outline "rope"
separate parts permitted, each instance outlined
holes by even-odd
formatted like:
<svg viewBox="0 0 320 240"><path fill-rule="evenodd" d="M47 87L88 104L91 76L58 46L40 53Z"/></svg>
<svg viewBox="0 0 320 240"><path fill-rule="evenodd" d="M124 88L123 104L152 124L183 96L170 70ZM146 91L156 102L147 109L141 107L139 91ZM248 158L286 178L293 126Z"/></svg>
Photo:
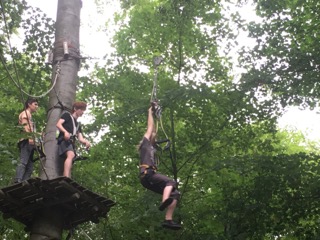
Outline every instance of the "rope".
<svg viewBox="0 0 320 240"><path fill-rule="evenodd" d="M17 82L15 81L7 67L5 61L4 57L1 54L1 61L3 65L11 80L14 84L19 90L20 92L25 94L29 97L36 98L41 98L47 95L53 88L56 83L58 73L56 71L56 76L53 84L48 91L38 96L32 95L22 89L19 79L15 61L13 57L12 49L11 44L8 27L7 28L7 23L5 15L3 1L1 1L1 8L3 9L2 14L4 20L6 32L8 43L8 45L10 49L10 55L11 55L14 66L15 73L17 77ZM58 66L60 66L59 62L58 61ZM60 71L60 67L58 70Z"/></svg>
<svg viewBox="0 0 320 240"><path fill-rule="evenodd" d="M162 57L155 57L154 59L154 63L155 69L153 81L153 87L152 89L150 102L153 104L154 110L155 115L158 120L156 123L156 132L157 132L159 128L159 124L157 123L160 123L160 127L162 130L167 140L168 138L168 137L164 129L162 121L161 112L161 107L158 105L153 103L157 103L158 102L157 97L157 85L158 71L158 67L161 63L163 59Z"/></svg>
<svg viewBox="0 0 320 240"><path fill-rule="evenodd" d="M167 140L168 139L169 139L164 129L162 121L162 117L160 116L159 120L160 124L160 126Z"/></svg>
<svg viewBox="0 0 320 240"><path fill-rule="evenodd" d="M46 92L42 94L37 96L35 95L31 95L25 91L21 88L21 84L20 87L15 80L13 78L8 71L6 65L5 67L10 77L10 78L12 81L20 91L29 97L36 98L41 98L45 96L54 88L57 81L58 77L60 74L61 67L60 66L60 60L57 64L56 72L54 81L51 87Z"/></svg>
<svg viewBox="0 0 320 240"><path fill-rule="evenodd" d="M160 124L160 127L165 136L166 139L157 142L158 147L161 149L161 155L163 150L165 150L170 149L170 141L166 132L164 129L162 119L162 111L161 107L158 103L157 94L157 89L158 67L161 63L163 59L162 57L155 57L154 60L154 68L155 68L154 72L153 85L151 94L151 98L150 100L156 120L155 123L155 131L157 134ZM156 163L158 167L160 164L160 156L158 156L156 160ZM162 149L158 144L166 142L166 146Z"/></svg>
<svg viewBox="0 0 320 240"><path fill-rule="evenodd" d="M86 232L82 229L80 229L81 233L85 236L90 240L92 240Z"/></svg>
<svg viewBox="0 0 320 240"><path fill-rule="evenodd" d="M157 99L157 81L158 71L158 67L162 61L163 60L162 57L155 57L154 60L155 71L154 76L153 83L153 87L152 89L150 102L156 101Z"/></svg>
<svg viewBox="0 0 320 240"><path fill-rule="evenodd" d="M68 234L66 238L66 240L68 240L72 239L72 237L74 234L76 228L75 227L71 229L70 229ZM87 239L92 240L92 238L90 238L90 237L84 230L80 228L80 233L86 237Z"/></svg>

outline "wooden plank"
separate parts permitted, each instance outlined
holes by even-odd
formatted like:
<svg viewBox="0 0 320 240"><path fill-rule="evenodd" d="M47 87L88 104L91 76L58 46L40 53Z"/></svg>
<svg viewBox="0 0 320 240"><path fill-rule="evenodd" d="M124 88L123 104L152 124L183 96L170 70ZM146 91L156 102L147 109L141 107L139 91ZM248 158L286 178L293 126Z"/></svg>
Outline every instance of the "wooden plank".
<svg viewBox="0 0 320 240"><path fill-rule="evenodd" d="M80 194L81 198L83 198L89 203L93 205L98 207L101 210L106 210L106 207L94 199L89 197L87 194L82 194L84 193L78 190L78 189L71 185L66 182L66 181L63 180L59 183L62 185L66 188L70 190L72 192L78 192Z"/></svg>
<svg viewBox="0 0 320 240"><path fill-rule="evenodd" d="M64 229L69 229L79 224L89 221L98 222L100 217L106 217L111 208L116 203L109 199L99 195L85 188L69 178L63 177L58 178L49 180L43 180L39 178L33 178L23 182L6 187L0 190L0 210L2 211L5 218L12 218L26 225L27 227L31 225L35 214L42 209L59 206L63 210L65 217Z"/></svg>

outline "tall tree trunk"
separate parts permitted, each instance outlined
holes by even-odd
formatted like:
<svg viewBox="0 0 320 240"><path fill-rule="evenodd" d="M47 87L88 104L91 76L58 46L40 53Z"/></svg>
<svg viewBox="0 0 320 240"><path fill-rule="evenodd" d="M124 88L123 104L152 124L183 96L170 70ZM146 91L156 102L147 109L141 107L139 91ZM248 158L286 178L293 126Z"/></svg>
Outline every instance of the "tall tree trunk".
<svg viewBox="0 0 320 240"><path fill-rule="evenodd" d="M41 169L40 175L41 179L52 179L62 175L63 169L63 161L59 161L59 157L57 153L56 124L62 112L62 107L71 108L75 99L79 65L79 40L80 18L80 10L82 6L81 0L58 0L55 41L54 50L52 82L54 82L57 73L60 70L54 90L51 91L49 101L45 139L44 147L46 155L46 159L43 163L44 169ZM54 208L53 207L41 210L33 222L31 229L31 240L54 239L61 239L63 230L63 214L58 207ZM68 48L65 47L67 43Z"/></svg>

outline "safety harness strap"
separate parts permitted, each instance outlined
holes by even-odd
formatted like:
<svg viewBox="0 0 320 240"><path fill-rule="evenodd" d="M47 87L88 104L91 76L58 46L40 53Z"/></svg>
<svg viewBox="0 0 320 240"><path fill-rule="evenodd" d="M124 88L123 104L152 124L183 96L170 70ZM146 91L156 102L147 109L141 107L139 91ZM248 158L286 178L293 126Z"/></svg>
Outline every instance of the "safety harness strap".
<svg viewBox="0 0 320 240"><path fill-rule="evenodd" d="M156 170L158 169L154 166L151 166L146 164L142 164L138 166L141 168L151 169L149 168Z"/></svg>
<svg viewBox="0 0 320 240"><path fill-rule="evenodd" d="M144 168L144 171L140 173L147 174L148 173L148 169L152 169L155 173L157 170L158 169L154 166L151 166L146 164L142 164L138 166L141 168Z"/></svg>

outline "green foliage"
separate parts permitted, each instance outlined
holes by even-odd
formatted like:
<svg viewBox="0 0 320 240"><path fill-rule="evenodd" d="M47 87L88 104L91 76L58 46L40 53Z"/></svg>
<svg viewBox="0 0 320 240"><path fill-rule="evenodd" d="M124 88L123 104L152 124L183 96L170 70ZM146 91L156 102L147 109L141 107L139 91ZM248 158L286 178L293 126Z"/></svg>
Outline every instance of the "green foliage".
<svg viewBox="0 0 320 240"><path fill-rule="evenodd" d="M123 1L123 12L117 16L120 27L114 39L117 52L105 68L96 68L88 79L83 79L87 84L80 91L92 103L95 122L89 128L102 137L92 157L98 166L98 178L103 179L105 189L99 189L119 203L111 210L108 222L101 225L98 237L106 236L117 239L123 238L131 239L274 239L281 236L287 238L312 239L318 231L315 227L317 196L316 189L319 173L317 162L318 156L301 152L315 151L300 145L305 142L300 135L276 134L275 117L280 111L271 100L262 101L256 90L249 85L235 85L228 75L230 63L216 51L220 40L227 38L232 41L233 37L226 20L221 14L221 5L208 2L198 3L187 1L137 1L133 2ZM162 119L163 127L171 141L171 152L162 152L159 171L177 179L182 198L174 217L183 223L184 228L181 232L170 233L158 227L164 216L155 210L161 198L141 187L137 175L138 156L135 147L141 139L146 127L146 117L154 75L153 57L160 56L165 58L158 70L158 95L163 111ZM94 170L86 166L78 177ZM165 138L164 134L159 127L159 138ZM302 210L309 209L311 215Z"/></svg>
<svg viewBox="0 0 320 240"><path fill-rule="evenodd" d="M314 0L302 1L257 1L256 11L262 18L261 23L252 22L248 27L250 36L256 40L257 44L251 52L243 52L242 62L242 66L246 66L249 71L243 78L244 84L248 84L254 88L258 86L264 89L269 89L268 93L272 94L274 99L279 99L282 106L293 105L299 105L306 108L308 107L312 109L318 105L319 91L318 81L319 77L319 48L318 44L319 40L318 28L319 20L319 2Z"/></svg>
<svg viewBox="0 0 320 240"><path fill-rule="evenodd" d="M21 136L18 126L18 115L23 109L24 103L27 98L26 93L34 95L39 95L43 93L43 89L48 89L50 82L50 69L45 63L45 54L51 45L53 34L52 20L39 12L39 9L33 9L27 6L24 1L16 5L12 3L11 5L7 2L3 3L4 10L3 17L0 21L2 28L5 46L1 51L0 79L1 77L0 85L1 97L0 130L1 134L0 147L2 151L0 164L4 164L3 169L15 168L18 157L17 143ZM23 49L20 50L12 45L8 38L15 37L11 35L18 27L22 27L25 31L25 37L23 43ZM40 103L40 108L34 117L37 123L38 130L43 129L45 122L45 111L44 107L47 101L46 99L39 99ZM15 171L11 170L1 174L5 181L0 184L3 186L10 183Z"/></svg>
<svg viewBox="0 0 320 240"><path fill-rule="evenodd" d="M45 92L50 86L50 68L45 63L46 53L51 48L53 36L53 21L47 17L37 9L33 9L27 5L26 1L1 1L0 33L0 55L1 59L0 70L0 106L1 110L0 117L0 149L1 153L0 158L0 186L3 187L10 185L15 175L15 169L19 160L19 156L17 143L22 136L18 124L18 115L23 109L24 103L27 98L27 94L35 95L39 95ZM0 236L4 239L27 239L28 235L24 230L24 226L12 220L4 220L1 216L0 221ZM34 116L39 131L45 126L45 113L46 99L39 99L40 109ZM12 39L17 39L16 34L22 34L21 29L24 35L21 49L13 45ZM35 169L40 168L36 162Z"/></svg>
<svg viewBox="0 0 320 240"><path fill-rule="evenodd" d="M261 38L266 34L268 44L260 44L252 54L244 53L247 60L260 59L266 52L270 58L260 69L249 68L251 61L243 62L250 70L237 85L230 75L232 64L218 49L222 41L228 41L226 52L236 45L234 31L229 27L234 20L240 29L244 24L237 13L229 18L223 15L224 2L179 0L171 1L138 1L121 1L122 11L116 16L119 27L113 42L116 52L104 67L98 67L80 79L78 97L90 103L93 122L85 126L85 133L91 135L95 143L88 155L90 160L75 162L72 175L74 180L93 191L110 198L117 203L110 211L107 219L102 219L97 225L89 222L75 228L73 239L86 239L85 234L94 239L218 239L238 240L247 239L316 239L319 233L319 154L315 144L307 141L299 133L277 132L276 118L281 110L274 102L280 98L286 103L286 97L298 99L301 95L292 87L285 90L286 82L280 82L269 88L265 81L274 81L273 71L281 77L283 72L275 70L271 57L282 54L272 36L282 36L275 24L280 22L274 16L274 12L285 15L284 9L300 6L300 1L271 2L259 1L257 6L261 16L266 17L269 26L250 25L251 34ZM174 219L182 223L184 229L175 232L163 229L160 224L165 215L157 209L162 197L141 187L138 176L139 157L136 148L146 129L147 112L150 102L152 85L156 73L153 63L154 56L161 56L165 58L158 69L158 97L162 108L162 131L159 121L158 138L170 137L171 149L160 153L159 171L177 180L181 197ZM27 31L24 52L14 51L17 67L21 73L21 84L28 87L28 92L38 92L49 85L44 81L29 84L31 79L46 79L49 69L43 65L43 55L49 46L50 33L43 30L42 26L51 26L47 20L30 11L31 16L25 26ZM1 173L0 184L6 187L10 182L15 170L12 163L18 157L15 144L19 131L16 127L17 115L20 110L19 91L13 87L5 71L0 71L2 96L0 119L1 140L0 149L4 150L0 160ZM0 234L7 239L27 238L22 226L17 221L0 219ZM41 123L45 114L43 110L35 116ZM15 67L8 56L4 54L10 68ZM274 98L260 98L270 93L274 93ZM286 51L287 56L294 57L295 51ZM287 44L283 35L281 44ZM290 23L297 17L282 23ZM27 24L35 24L30 29ZM308 7L313 1L307 1Z"/></svg>
<svg viewBox="0 0 320 240"><path fill-rule="evenodd" d="M311 198L309 205L316 204L315 188L302 189L312 182L317 182L318 168L312 163L317 161L317 156L300 153L306 151L300 144L304 140L297 136L297 140L288 144L286 137L277 134L275 122L279 109L269 101L262 102L255 90L247 86L234 84L228 75L230 63L217 52L219 40L228 37L232 41L232 31L227 27L226 19L221 16L219 5L208 2L200 4L188 1L155 1L151 2L139 1L123 2L123 13L118 15L119 30L116 34L114 43L117 50L114 63L111 59L104 68L96 68L89 78L83 79L87 84L81 88L81 94L88 97L93 106L92 112L96 120L89 128L102 137L92 158L97 162L99 175L103 180L106 189L99 189L119 203L111 210L108 223L109 229L101 230L99 237L106 236L115 238L140 239L263 239L267 237L273 239L279 236L296 237L308 236L312 238L313 217L298 209L298 205L306 208L299 199L293 203L294 197L307 196ZM174 217L183 223L184 228L181 232L170 233L158 227L164 216L155 210L161 198L143 189L137 177L138 156L135 147L141 139L146 127L146 117L154 75L153 57L161 55L165 58L158 70L158 95L163 111L162 119L163 127L171 141L171 152L163 152L161 156L160 171L178 180L182 198ZM159 129L159 138L164 138L165 134ZM311 228L301 231L302 224ZM91 172L86 166L83 171ZM208 9L215 9L212 15ZM300 173L305 177L297 179ZM77 177L87 175L82 172ZM314 177L307 174L313 171ZM317 214L316 210L310 210Z"/></svg>

